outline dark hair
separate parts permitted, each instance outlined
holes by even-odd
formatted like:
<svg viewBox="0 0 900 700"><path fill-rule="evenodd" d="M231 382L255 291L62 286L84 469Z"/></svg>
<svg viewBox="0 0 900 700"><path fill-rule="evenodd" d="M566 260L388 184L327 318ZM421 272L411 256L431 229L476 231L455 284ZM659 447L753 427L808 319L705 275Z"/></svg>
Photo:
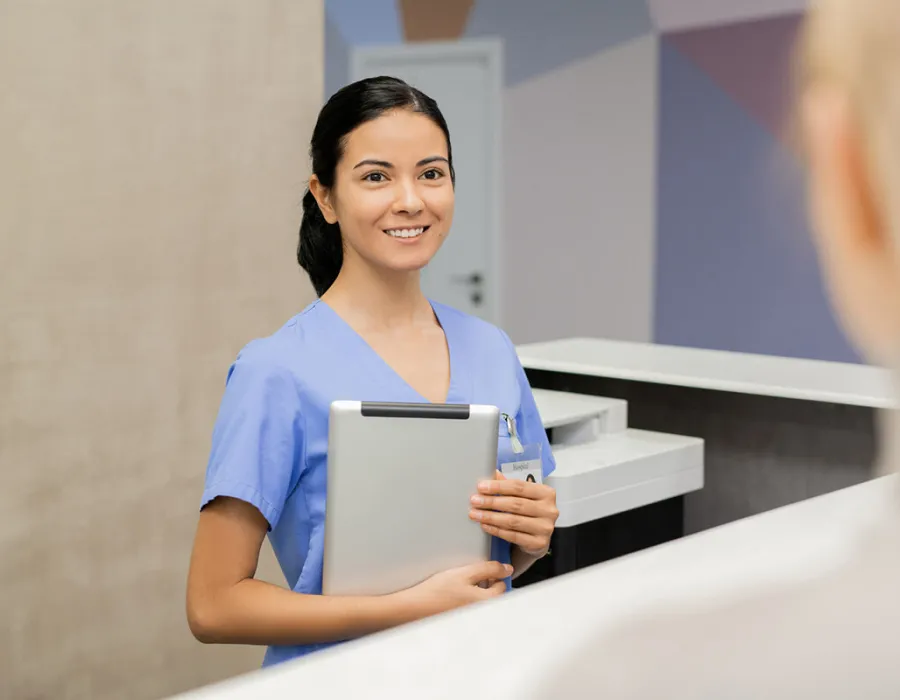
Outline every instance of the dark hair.
<svg viewBox="0 0 900 700"><path fill-rule="evenodd" d="M347 136L360 125L377 118L390 110L405 109L423 114L432 120L446 135L451 182L455 183L448 126L436 102L419 90L396 78L381 76L361 80L348 85L336 92L321 109L312 136L310 148L312 171L325 188L333 188L336 168L342 156ZM309 276L317 295L321 296L335 281L343 263L343 245L339 226L326 221L312 193L307 189L303 199L303 214L299 232L297 261Z"/></svg>

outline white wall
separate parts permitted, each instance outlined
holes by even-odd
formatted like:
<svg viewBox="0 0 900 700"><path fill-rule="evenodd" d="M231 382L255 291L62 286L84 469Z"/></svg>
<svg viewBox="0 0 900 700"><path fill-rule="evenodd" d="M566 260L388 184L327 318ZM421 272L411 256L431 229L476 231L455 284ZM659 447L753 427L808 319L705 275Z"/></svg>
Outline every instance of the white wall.
<svg viewBox="0 0 900 700"><path fill-rule="evenodd" d="M503 147L505 191L504 214L504 325L516 343L583 335L641 341L652 340L654 291L656 147L658 45L656 37L648 35L507 89L504 107L506 128Z"/></svg>

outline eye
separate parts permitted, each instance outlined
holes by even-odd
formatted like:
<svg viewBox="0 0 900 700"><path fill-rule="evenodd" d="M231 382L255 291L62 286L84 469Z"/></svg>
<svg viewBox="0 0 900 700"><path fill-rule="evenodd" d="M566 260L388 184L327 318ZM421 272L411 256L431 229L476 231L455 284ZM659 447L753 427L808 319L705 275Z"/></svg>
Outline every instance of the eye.
<svg viewBox="0 0 900 700"><path fill-rule="evenodd" d="M366 174L362 180L375 183L380 183L385 181L386 179L384 174L380 172L375 171Z"/></svg>
<svg viewBox="0 0 900 700"><path fill-rule="evenodd" d="M439 179L444 176L444 173L440 170L436 168L431 168L423 173L421 177L425 179L431 180L435 180Z"/></svg>

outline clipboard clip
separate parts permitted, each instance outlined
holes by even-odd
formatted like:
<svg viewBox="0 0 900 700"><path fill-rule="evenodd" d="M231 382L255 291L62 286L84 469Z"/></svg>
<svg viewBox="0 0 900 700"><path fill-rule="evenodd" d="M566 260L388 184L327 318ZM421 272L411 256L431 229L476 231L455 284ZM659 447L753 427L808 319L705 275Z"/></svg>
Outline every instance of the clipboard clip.
<svg viewBox="0 0 900 700"><path fill-rule="evenodd" d="M513 417L503 412L502 417L506 424L510 436L511 448L515 454L521 454L525 452L525 450L518 435L516 421Z"/></svg>

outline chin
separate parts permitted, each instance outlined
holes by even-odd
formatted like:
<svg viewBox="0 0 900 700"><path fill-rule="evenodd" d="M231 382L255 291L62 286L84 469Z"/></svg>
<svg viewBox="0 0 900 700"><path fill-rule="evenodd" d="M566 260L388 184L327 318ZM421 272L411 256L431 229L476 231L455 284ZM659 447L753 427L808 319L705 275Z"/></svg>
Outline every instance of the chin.
<svg viewBox="0 0 900 700"><path fill-rule="evenodd" d="M433 256L421 259L400 261L396 260L386 262L385 267L393 272L402 273L408 273L419 272L425 268L430 263Z"/></svg>
<svg viewBox="0 0 900 700"><path fill-rule="evenodd" d="M412 272L419 271L428 265L433 259L441 246L432 244L409 246L406 250L396 251L380 255L381 266L397 272Z"/></svg>

